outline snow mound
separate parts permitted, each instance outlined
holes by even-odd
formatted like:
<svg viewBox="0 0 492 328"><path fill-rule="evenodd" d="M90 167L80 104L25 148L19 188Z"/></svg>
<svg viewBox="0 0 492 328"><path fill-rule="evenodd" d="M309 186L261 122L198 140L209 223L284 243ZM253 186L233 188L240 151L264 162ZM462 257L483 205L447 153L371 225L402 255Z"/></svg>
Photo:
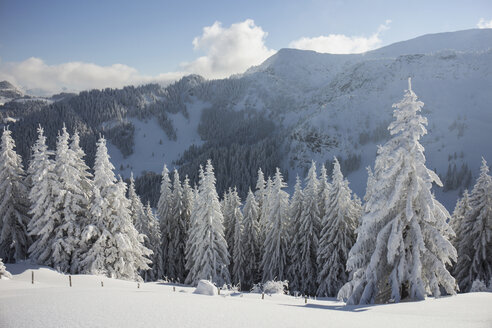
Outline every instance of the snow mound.
<svg viewBox="0 0 492 328"><path fill-rule="evenodd" d="M218 295L218 290L216 286L211 282L207 280L200 280L194 292L193 291L194 294L209 295L211 296Z"/></svg>
<svg viewBox="0 0 492 328"><path fill-rule="evenodd" d="M7 270L1 258L0 259L0 279L11 279L12 277L10 273Z"/></svg>

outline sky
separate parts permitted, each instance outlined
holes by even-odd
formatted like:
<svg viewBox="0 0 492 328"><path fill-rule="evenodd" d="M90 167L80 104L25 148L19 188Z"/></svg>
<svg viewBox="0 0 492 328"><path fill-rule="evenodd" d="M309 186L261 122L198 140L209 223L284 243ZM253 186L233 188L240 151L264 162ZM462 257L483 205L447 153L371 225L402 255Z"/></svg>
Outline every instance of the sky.
<svg viewBox="0 0 492 328"><path fill-rule="evenodd" d="M288 0L208 1L202 0L158 1L70 0L60 1L0 0L0 80L7 80L19 87L40 93L53 93L63 90L76 91L93 88L115 87L152 82L168 83L184 75L194 73L209 78L222 78L241 72L254 65L258 65L281 48L296 48L328 53L359 53L426 34L477 28L492 28L492 0L436 0L432 1L368 0L312 0L296 1Z"/></svg>

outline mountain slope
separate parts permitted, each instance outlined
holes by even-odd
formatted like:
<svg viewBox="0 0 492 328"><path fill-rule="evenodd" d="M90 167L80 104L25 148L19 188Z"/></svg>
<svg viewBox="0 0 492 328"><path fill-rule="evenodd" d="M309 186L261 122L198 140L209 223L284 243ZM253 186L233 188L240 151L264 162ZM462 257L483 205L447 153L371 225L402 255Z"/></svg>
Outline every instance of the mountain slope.
<svg viewBox="0 0 492 328"><path fill-rule="evenodd" d="M470 175L476 176L481 156L492 161L492 150L488 144L492 122L492 30L483 29L426 35L359 55L335 55L283 48L260 65L227 79L208 81L196 75L189 76L165 88L155 85L83 92L29 111L7 104L0 108L0 115L8 107L22 119L11 126L22 154L27 159L38 122L45 126L49 141L53 146L57 131L65 120L69 128L81 131L82 143L88 154L88 163L93 163L94 137L103 132L111 141L110 153L120 174L128 178L131 170L142 176L144 171L157 172L146 176L141 185L148 193L147 198L155 200L160 172L164 163L179 168L181 178L187 175L196 183L198 166L211 157L216 170L219 193L231 186L237 186L240 194L244 197L249 186L254 186L259 166L268 175L273 174L276 166L280 166L288 177L291 189L297 173L303 177L311 160L330 165L334 156L338 156L355 192L363 197L367 175L365 167L373 164L377 147L388 139L387 127L392 118L392 105L402 98L408 76L412 77L413 89L425 104L423 114L429 121L429 134L423 138L428 164L444 179L446 192L436 188L436 195L449 209L453 208L458 193L472 182Z"/></svg>

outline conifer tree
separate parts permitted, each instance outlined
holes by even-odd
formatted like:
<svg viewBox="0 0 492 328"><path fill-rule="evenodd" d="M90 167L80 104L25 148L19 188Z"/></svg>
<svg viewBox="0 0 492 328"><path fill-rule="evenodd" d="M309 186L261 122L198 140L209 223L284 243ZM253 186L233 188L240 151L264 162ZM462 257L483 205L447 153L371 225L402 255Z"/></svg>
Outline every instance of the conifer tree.
<svg viewBox="0 0 492 328"><path fill-rule="evenodd" d="M274 279L283 280L287 278L287 259L289 231L290 227L289 210L289 195L282 189L286 187L285 183L279 169L277 167L274 182L270 183L271 187L267 199L266 203L268 207L267 216L268 220L266 226L266 235L262 260L263 282L269 281Z"/></svg>
<svg viewBox="0 0 492 328"><path fill-rule="evenodd" d="M240 210L241 202L236 188L232 189L230 188L224 200L223 210L224 220L225 236L228 246L229 252L232 256L230 268L231 272L232 272L234 265L235 257L233 256L235 247L235 241L239 239L236 238L236 221L240 218L242 218L242 214Z"/></svg>
<svg viewBox="0 0 492 328"><path fill-rule="evenodd" d="M139 271L148 269L151 262L148 258L153 252L143 246L144 236L138 233L133 224L130 212L130 202L126 197L126 184L122 181L117 182L113 172L114 167L109 160L105 138L100 138L98 142L94 171L94 195L91 210L91 225L87 227L84 236L89 240L93 241L89 250L85 253L81 262L86 272L93 274L104 274L110 277L131 280L140 280Z"/></svg>
<svg viewBox="0 0 492 328"><path fill-rule="evenodd" d="M2 259L0 257L0 279L2 279L2 277L7 277L5 278L11 279L12 276L11 276L10 272L8 272L4 264Z"/></svg>
<svg viewBox="0 0 492 328"><path fill-rule="evenodd" d="M468 211L472 210L470 205L469 194L468 190L463 191L463 197L457 201L457 203L453 212L450 224L452 228L455 233L455 236L451 240L456 249L458 250L458 246L460 238L461 225L465 216Z"/></svg>
<svg viewBox="0 0 492 328"><path fill-rule="evenodd" d="M300 229L301 222L301 218L303 211L304 196L299 176L297 176L293 195L290 204L290 209L291 229L289 233L290 237L289 244L290 245L289 252L289 257L291 262L288 268L289 287L292 292L301 292L300 273L300 265L299 261L300 257L298 248L300 235L297 233Z"/></svg>
<svg viewBox="0 0 492 328"><path fill-rule="evenodd" d="M162 177L160 191L160 197L158 202L156 214L159 220L161 233L162 260L164 271L164 276L160 278L166 277L173 279L170 275L172 271L172 264L168 256L172 241L171 229L172 213L172 199L171 182L169 176L169 171L166 165L163 166Z"/></svg>
<svg viewBox="0 0 492 328"><path fill-rule="evenodd" d="M482 164L480 174L469 198L470 209L466 211L463 218L458 231L459 240L457 245L458 253L458 260L455 269L456 277L460 287L460 291L467 292L471 289L474 281L478 280L487 283L492 279L492 177L488 174L489 170L486 160L482 158Z"/></svg>
<svg viewBox="0 0 492 328"><path fill-rule="evenodd" d="M73 156L73 164L75 169L74 184L78 185L81 193L79 196L80 210L78 220L78 234L76 240L76 248L72 256L72 261L71 270L73 273L77 273L81 271L80 263L82 254L87 251L89 245L87 245L82 235L81 234L84 228L90 224L89 218L90 216L90 207L89 203L92 198L94 186L92 181L93 175L89 172L89 168L84 161L85 153L80 146L80 139L79 134L76 130L72 137L71 142L69 146Z"/></svg>
<svg viewBox="0 0 492 328"><path fill-rule="evenodd" d="M76 250L79 249L81 236L82 223L87 216L87 212L89 200L86 191L82 188L81 181L80 163L77 160L77 155L73 150L69 148L69 135L65 126L63 126L62 133L58 135L56 147L55 160L55 173L58 178L56 188L57 196L55 200L55 207L56 215L59 219L59 224L54 226L54 238L52 246L52 266L58 270L63 272L76 271L79 267L79 258L76 254Z"/></svg>
<svg viewBox="0 0 492 328"><path fill-rule="evenodd" d="M57 188L58 178L55 172L55 162L49 157L54 155L54 152L50 151L47 146L43 128L38 127L38 138L32 149L32 157L28 168L29 180L32 185L29 194L31 219L28 224L28 230L30 235L34 237L35 241L29 248L30 257L37 263L45 265L53 266L52 257L52 247L55 236L55 227L60 224L60 213L55 210L55 199L57 196Z"/></svg>
<svg viewBox="0 0 492 328"><path fill-rule="evenodd" d="M258 204L253 193L250 188L243 210L244 216L243 222L244 226L242 241L245 256L244 265L244 277L241 283L241 287L246 290L250 289L252 286L260 280L259 271L260 254L259 235L259 221L258 223L259 209Z"/></svg>
<svg viewBox="0 0 492 328"><path fill-rule="evenodd" d="M412 90L409 79L409 87L400 103L393 105L397 108L394 112L395 121L390 124L389 129L392 138L382 147L378 149L370 190L361 224L357 230L358 238L350 252L347 267L351 272L351 281L344 285L338 294L339 298L347 299L349 304L364 304L391 300L397 302L407 295L411 299L422 300L428 293L438 297L441 293L441 286L448 294L455 294L456 282L447 270L445 265L456 259L456 251L448 239L454 233L446 222L450 214L435 198L431 191L433 181L441 187L441 182L436 174L425 166L424 148L419 142L420 137L427 133L425 127L427 120L418 114L423 105Z"/></svg>
<svg viewBox="0 0 492 328"><path fill-rule="evenodd" d="M150 265L150 269L141 271L140 276L146 281L154 281L158 279L160 273L162 273L162 260L160 244L160 229L157 221L154 216L150 207L144 208L139 196L137 195L134 184L133 172L131 173L130 180L130 184L128 188L128 198L130 203L129 209L132 222L135 228L143 237L143 246L152 251L152 254L148 257L152 263Z"/></svg>
<svg viewBox="0 0 492 328"><path fill-rule="evenodd" d="M1 141L0 154L0 257L4 259L7 263L26 259L29 248L32 242L31 238L28 234L27 227L30 218L28 213L29 209L28 190L25 179L25 175L22 164L22 158L14 151L15 143L11 136L11 131L4 127Z"/></svg>
<svg viewBox="0 0 492 328"><path fill-rule="evenodd" d="M358 221L358 217L361 213L360 203L352 197L348 182L343 176L341 171L339 163L335 156L334 163L334 167L332 175L332 181L326 205L326 213L323 219L317 258L319 270L317 281L319 285L317 292L317 296L328 297L333 297L337 295L338 291L348 279L348 275L346 271L346 264L349 252L355 242L356 237L355 232Z"/></svg>
<svg viewBox="0 0 492 328"><path fill-rule="evenodd" d="M184 187L181 184L178 171L174 169L174 175L172 197L171 220L171 230L170 230L172 237L169 249L169 253L167 255L171 270L169 275L183 283L186 277L185 256L187 233L189 227L190 213L189 204L187 204L189 195L185 195Z"/></svg>
<svg viewBox="0 0 492 328"><path fill-rule="evenodd" d="M232 255L233 259L232 280L233 284L239 284L242 289L246 270L245 268L246 256L250 254L245 254L245 250L243 241L244 233L243 216L238 207L237 209L238 211L235 215L234 243L234 247Z"/></svg>
<svg viewBox="0 0 492 328"><path fill-rule="evenodd" d="M199 192L192 211L187 249L186 260L186 268L190 270L185 283L196 285L200 279L208 279L220 286L224 284L230 284L230 277L228 268L229 264L229 254L227 248L227 244L224 235L223 217L215 186L215 178L212 163L208 160L205 171L200 172Z"/></svg>

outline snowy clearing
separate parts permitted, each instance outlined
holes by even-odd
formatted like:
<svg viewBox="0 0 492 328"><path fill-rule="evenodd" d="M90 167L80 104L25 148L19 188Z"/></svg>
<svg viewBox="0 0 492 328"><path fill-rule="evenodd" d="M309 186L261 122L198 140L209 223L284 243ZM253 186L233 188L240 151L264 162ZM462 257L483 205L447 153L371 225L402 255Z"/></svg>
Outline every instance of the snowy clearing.
<svg viewBox="0 0 492 328"><path fill-rule="evenodd" d="M425 301L383 305L361 306L347 306L332 299L310 300L305 304L303 298L281 295L267 296L262 301L261 294L245 294L222 292L220 296L193 295L194 288L177 286L174 293L173 285L162 283L141 283L139 289L137 283L88 275L72 275L73 287L69 287L68 276L56 272L49 268L23 264L7 264L7 269L14 275L12 280L0 280L0 328L43 327L225 327L382 327L392 326L403 327L492 327L492 293L472 293L438 299L429 299ZM34 272L35 282L31 284L31 273Z"/></svg>

